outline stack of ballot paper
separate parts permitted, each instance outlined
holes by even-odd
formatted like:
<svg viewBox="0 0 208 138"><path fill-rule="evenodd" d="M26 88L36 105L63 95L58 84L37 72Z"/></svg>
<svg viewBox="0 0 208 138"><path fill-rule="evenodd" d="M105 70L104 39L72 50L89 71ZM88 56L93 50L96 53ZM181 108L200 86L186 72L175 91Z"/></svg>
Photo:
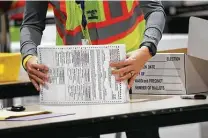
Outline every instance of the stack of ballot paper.
<svg viewBox="0 0 208 138"><path fill-rule="evenodd" d="M69 105L74 104L78 105L81 104L85 104L124 103L129 101L129 92L127 86L127 81L121 82L116 82L115 76L111 74L111 69L109 65L110 62L125 60L126 54L125 45L94 45L92 46L88 45L76 46L71 46L38 46L38 62L45 65L50 68L48 73L49 79L45 86L41 87L40 96L40 104L64 104Z"/></svg>

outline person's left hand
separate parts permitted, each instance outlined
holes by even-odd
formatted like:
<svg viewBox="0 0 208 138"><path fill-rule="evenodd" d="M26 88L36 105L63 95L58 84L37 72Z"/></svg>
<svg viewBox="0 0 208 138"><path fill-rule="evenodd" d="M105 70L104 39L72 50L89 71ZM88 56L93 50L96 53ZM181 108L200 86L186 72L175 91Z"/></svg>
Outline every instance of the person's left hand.
<svg viewBox="0 0 208 138"><path fill-rule="evenodd" d="M115 68L116 68L116 70L112 70L112 74L118 76L117 78L116 76L116 81L121 82L119 81L129 80L128 86L129 90L132 86L141 69L142 69L147 61L152 57L150 53L149 54L149 49L146 47L144 46L139 49L135 51L131 52L131 54L127 55L127 59L122 61L110 63L110 67Z"/></svg>

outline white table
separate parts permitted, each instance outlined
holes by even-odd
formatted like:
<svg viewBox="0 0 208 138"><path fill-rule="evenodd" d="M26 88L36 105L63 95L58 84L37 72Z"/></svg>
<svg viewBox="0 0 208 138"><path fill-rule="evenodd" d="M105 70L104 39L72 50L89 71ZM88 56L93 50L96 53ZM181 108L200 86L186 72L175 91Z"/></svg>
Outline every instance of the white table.
<svg viewBox="0 0 208 138"><path fill-rule="evenodd" d="M183 124L194 123L199 122L208 121L208 100L186 100L180 99L180 96L144 96L140 95L139 98L147 100L138 100L138 94L136 100L132 100L135 101L131 103L119 104L91 105L73 106L42 106L36 105L27 107L27 110L47 110L51 111L55 113L77 113L74 115L72 115L47 119L32 121L9 122L5 121L0 122L0 136L10 136L21 137L23 132L25 137L29 137L33 136L37 137L42 136L40 137L48 136L49 133L54 136L61 137L65 134L70 134L70 136L87 136L92 135L95 133L103 134L110 133L126 131L133 129L142 129L154 126L157 127L169 126Z"/></svg>

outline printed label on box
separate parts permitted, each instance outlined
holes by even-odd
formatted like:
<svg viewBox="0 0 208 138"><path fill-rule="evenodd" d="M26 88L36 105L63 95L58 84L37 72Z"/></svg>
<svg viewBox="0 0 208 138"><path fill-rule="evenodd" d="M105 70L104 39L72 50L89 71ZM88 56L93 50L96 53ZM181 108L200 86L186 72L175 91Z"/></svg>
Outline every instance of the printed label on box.
<svg viewBox="0 0 208 138"><path fill-rule="evenodd" d="M185 61L184 54L157 54L156 56L152 58L149 62L146 63L144 67L141 71L139 75L136 79L132 89L133 94L134 93L149 94L184 94L186 93L185 84L185 71L184 67Z"/></svg>

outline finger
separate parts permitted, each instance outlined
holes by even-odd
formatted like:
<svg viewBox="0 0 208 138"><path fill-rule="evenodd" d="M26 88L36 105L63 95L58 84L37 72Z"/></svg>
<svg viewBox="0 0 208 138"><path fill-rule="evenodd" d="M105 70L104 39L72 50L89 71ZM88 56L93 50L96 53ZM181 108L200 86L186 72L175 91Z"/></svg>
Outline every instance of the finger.
<svg viewBox="0 0 208 138"><path fill-rule="evenodd" d="M138 75L139 74L135 74L130 80L128 86L129 89L132 87L135 80Z"/></svg>
<svg viewBox="0 0 208 138"><path fill-rule="evenodd" d="M124 74L131 71L133 66L126 66L126 67L116 70L112 70L112 72L111 72L113 75L118 74Z"/></svg>
<svg viewBox="0 0 208 138"><path fill-rule="evenodd" d="M29 77L33 79L40 84L44 85L45 83L43 80L36 76L32 74L29 74Z"/></svg>
<svg viewBox="0 0 208 138"><path fill-rule="evenodd" d="M38 92L40 89L40 88L38 84L34 79L30 79L32 83Z"/></svg>
<svg viewBox="0 0 208 138"><path fill-rule="evenodd" d="M49 70L48 67L42 64L32 64L32 66L31 64L32 68L38 69L42 71L48 71Z"/></svg>
<svg viewBox="0 0 208 138"><path fill-rule="evenodd" d="M125 59L127 60L116 62L110 63L110 66L113 67L119 68L122 67L132 64L132 60L131 60Z"/></svg>
<svg viewBox="0 0 208 138"><path fill-rule="evenodd" d="M46 81L48 80L48 76L44 73L33 68L28 68L28 73L31 74L32 74L39 77L40 78Z"/></svg>
<svg viewBox="0 0 208 138"><path fill-rule="evenodd" d="M119 82L130 79L132 77L131 73L126 73L125 75L116 79L116 81L120 81Z"/></svg>

